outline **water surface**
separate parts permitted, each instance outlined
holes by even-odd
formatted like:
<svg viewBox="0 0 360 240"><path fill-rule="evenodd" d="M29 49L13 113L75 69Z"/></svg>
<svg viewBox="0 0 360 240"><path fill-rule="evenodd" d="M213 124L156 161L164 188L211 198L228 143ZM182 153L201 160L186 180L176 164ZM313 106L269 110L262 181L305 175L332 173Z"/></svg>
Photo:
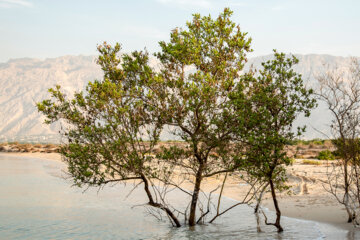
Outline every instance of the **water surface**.
<svg viewBox="0 0 360 240"><path fill-rule="evenodd" d="M272 226L263 226L264 233L257 233L254 216L251 208L243 206L239 207L220 218L216 223L203 226L198 226L191 231L187 226L179 229L172 228L167 221L158 221L147 213L146 208L142 206L133 207L146 203L146 198L141 189L134 191L130 197L126 198L127 194L132 186L117 185L100 189L89 189L85 191L76 187L71 187L71 181L63 178L65 174L61 171L66 167L61 162L4 155L0 155L0 239L117 239L321 239L325 238L324 229L332 231L342 238L356 239L356 235L348 237L346 231L339 230L328 226L320 225L314 222L294 219L283 217L283 224L286 230L283 234L278 234ZM178 206L185 202L179 192L173 191L171 198ZM235 202L227 198L224 202L224 207Z"/></svg>

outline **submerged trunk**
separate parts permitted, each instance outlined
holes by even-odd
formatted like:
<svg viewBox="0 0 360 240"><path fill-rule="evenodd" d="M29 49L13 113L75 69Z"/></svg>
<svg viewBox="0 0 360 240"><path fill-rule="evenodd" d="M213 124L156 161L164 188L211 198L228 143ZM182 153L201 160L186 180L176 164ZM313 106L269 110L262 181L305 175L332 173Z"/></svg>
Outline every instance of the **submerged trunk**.
<svg viewBox="0 0 360 240"><path fill-rule="evenodd" d="M204 165L200 164L196 177L194 189L193 193L192 198L190 209L189 222L189 226L194 226L196 223L196 208L199 194L200 190L200 187L202 179L202 172L203 166Z"/></svg>
<svg viewBox="0 0 360 240"><path fill-rule="evenodd" d="M260 225L260 219L259 212L260 208L263 195L264 194L267 187L268 187L269 183L267 183L262 189L258 198L256 198L257 203L255 208L254 211L256 218L257 226L257 230L258 232L262 232Z"/></svg>
<svg viewBox="0 0 360 240"><path fill-rule="evenodd" d="M348 170L348 160L345 160L344 163L344 187L345 185L344 192L345 190L344 197L344 203L346 210L348 214L348 221L346 222L351 223L354 219L354 214L353 214L351 209L349 205L349 187Z"/></svg>
<svg viewBox="0 0 360 240"><path fill-rule="evenodd" d="M148 197L149 201L149 203L148 204L153 207L158 208L166 212L166 213L170 218L172 220L176 227L181 227L181 225L178 219L171 210L162 204L158 203L156 203L153 199L151 192L149 188L149 184L147 179L144 175L140 176L144 183L144 189Z"/></svg>
<svg viewBox="0 0 360 240"><path fill-rule="evenodd" d="M274 184L272 179L269 180L269 181L274 205L276 212L276 220L274 224L273 224L278 230L278 232L282 232L283 231L283 227L282 229L280 222L281 217L281 213L276 196L276 194Z"/></svg>
<svg viewBox="0 0 360 240"><path fill-rule="evenodd" d="M360 207L360 187L359 183L360 184L359 180L360 178L359 174L358 167L355 163L356 163L356 160L353 160L354 162L353 166L355 170L356 186L356 196L358 204L358 207ZM354 214L354 223L357 225L359 225L358 213L356 211Z"/></svg>

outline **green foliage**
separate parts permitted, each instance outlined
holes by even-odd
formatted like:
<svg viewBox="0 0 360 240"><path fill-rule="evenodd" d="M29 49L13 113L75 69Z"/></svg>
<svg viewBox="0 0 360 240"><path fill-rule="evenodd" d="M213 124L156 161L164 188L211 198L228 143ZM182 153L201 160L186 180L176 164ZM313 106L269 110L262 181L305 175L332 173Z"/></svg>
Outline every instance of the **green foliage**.
<svg viewBox="0 0 360 240"><path fill-rule="evenodd" d="M322 160L335 160L335 156L334 155L331 151L327 150L323 150L325 151L320 151L317 157L317 159Z"/></svg>
<svg viewBox="0 0 360 240"><path fill-rule="evenodd" d="M194 162L207 161L208 151L224 150L230 141L229 132L233 127L233 123L229 115L228 96L230 92L234 91L234 87L246 60L246 52L251 51L250 46L251 39L246 38L246 33L241 32L239 27L229 19L232 13L229 9L225 9L223 13L215 20L209 16L201 17L199 14L195 14L192 21L187 23L187 29L176 28L171 34L169 43L160 42L161 52L156 54L163 66L162 71L157 78L159 85L154 93L161 104L157 106L157 111L162 113L165 123L178 129L172 133L182 140L190 144L189 152L193 153ZM205 164L210 170L213 165ZM186 69L191 70L185 73Z"/></svg>
<svg viewBox="0 0 360 240"><path fill-rule="evenodd" d="M309 116L311 110L315 105L315 99L311 98L312 90L306 89L300 75L295 72L292 68L298 61L294 56L286 59L285 54L274 51L274 59L266 62L262 64L263 69L258 72L254 71L244 75L242 79L248 87L247 93L247 97L244 101L243 90L239 88L239 93L233 97L234 104L238 106L238 115L246 127L239 128L240 135L247 141L248 147L246 163L249 167L249 172L264 180L272 179L276 181L280 188L285 179L285 172L284 165L289 165L291 161L286 155L284 149L285 145L294 140L294 138L304 132L305 128L298 128L296 136L292 131L292 125L294 121L299 113L304 113L305 116Z"/></svg>
<svg viewBox="0 0 360 240"><path fill-rule="evenodd" d="M70 127L63 130L62 134L66 141L60 151L68 165L68 169L74 180L75 184L101 185L110 181L140 177L144 174L148 174L148 167L144 165L149 161L150 157L146 155L152 148L157 141L161 130L161 123L157 122L149 128L148 123L158 116L147 108L143 98L150 92L147 83L152 71L147 65L148 57L147 52L137 52L119 57L120 45L118 44L113 47L105 43L98 47L100 55L97 61L104 71L104 79L91 82L87 85L85 92L76 92L73 99L69 99L62 91L60 86L50 89L52 99L45 100L37 104L38 110L44 113L47 118L45 123L51 123L62 119ZM148 133L147 137L150 142L146 145L144 141L144 133Z"/></svg>
<svg viewBox="0 0 360 240"><path fill-rule="evenodd" d="M290 158L289 161L289 165L293 165L296 161L295 158Z"/></svg>

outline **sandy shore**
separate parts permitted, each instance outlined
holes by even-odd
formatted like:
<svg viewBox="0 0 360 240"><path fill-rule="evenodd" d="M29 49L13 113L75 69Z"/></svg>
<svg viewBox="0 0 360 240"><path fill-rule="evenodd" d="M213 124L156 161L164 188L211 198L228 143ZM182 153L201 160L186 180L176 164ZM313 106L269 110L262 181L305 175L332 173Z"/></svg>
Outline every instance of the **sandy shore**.
<svg viewBox="0 0 360 240"><path fill-rule="evenodd" d="M36 158L52 160L61 161L61 155L58 153L39 153L41 152L30 153L10 152L0 152L0 155L18 156L25 157Z"/></svg>
<svg viewBox="0 0 360 240"><path fill-rule="evenodd" d="M346 223L347 217L345 210L340 204L338 204L334 197L324 190L322 181L326 179L326 165L308 165L302 164L302 160L298 160L288 169L289 175L289 183L292 187L293 195L280 194L279 199L280 206L283 216L309 220L330 224L339 228L346 230L354 231L354 228L352 224ZM239 181L229 178L224 190L224 195L235 200L241 200L240 196L244 193ZM59 153L0 153L8 155L46 159L58 161L62 161ZM204 182L203 189L205 192L210 191L217 185L221 184L221 179L209 179ZM263 206L271 210L274 210L272 201L268 196L263 202ZM184 188L192 186L185 183Z"/></svg>

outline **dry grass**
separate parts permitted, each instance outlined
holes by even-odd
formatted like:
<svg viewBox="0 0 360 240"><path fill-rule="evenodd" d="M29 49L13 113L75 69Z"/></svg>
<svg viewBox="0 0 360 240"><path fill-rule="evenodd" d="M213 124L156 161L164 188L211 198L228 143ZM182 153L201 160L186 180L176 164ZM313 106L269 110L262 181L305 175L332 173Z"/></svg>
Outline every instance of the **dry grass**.
<svg viewBox="0 0 360 240"><path fill-rule="evenodd" d="M304 160L303 159L302 164L309 165L322 165L322 162L321 162L317 160L311 160L305 159L307 160Z"/></svg>
<svg viewBox="0 0 360 240"><path fill-rule="evenodd" d="M47 144L43 147L49 149L58 147L54 144Z"/></svg>

